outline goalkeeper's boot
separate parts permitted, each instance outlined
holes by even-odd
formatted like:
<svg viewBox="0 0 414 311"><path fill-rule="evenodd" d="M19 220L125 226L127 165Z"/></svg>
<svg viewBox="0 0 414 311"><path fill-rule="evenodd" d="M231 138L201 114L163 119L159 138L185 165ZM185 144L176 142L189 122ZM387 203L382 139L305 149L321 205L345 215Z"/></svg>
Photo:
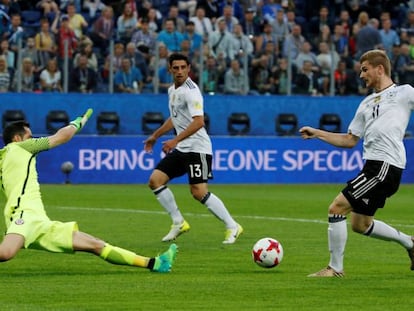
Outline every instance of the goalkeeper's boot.
<svg viewBox="0 0 414 311"><path fill-rule="evenodd" d="M176 257L177 249L177 245L175 244L171 244L168 250L155 258L155 262L153 267L152 270L154 272L166 273L171 271L172 266Z"/></svg>
<svg viewBox="0 0 414 311"><path fill-rule="evenodd" d="M171 241L175 240L178 236L189 231L190 229L190 225L184 220L181 224L177 225L172 225L170 230L168 234L162 238L162 241L165 242Z"/></svg>
<svg viewBox="0 0 414 311"><path fill-rule="evenodd" d="M241 225L237 224L235 228L231 228L226 230L225 234L225 238L223 242L223 244L231 244L235 243L238 237L243 233L243 229Z"/></svg>

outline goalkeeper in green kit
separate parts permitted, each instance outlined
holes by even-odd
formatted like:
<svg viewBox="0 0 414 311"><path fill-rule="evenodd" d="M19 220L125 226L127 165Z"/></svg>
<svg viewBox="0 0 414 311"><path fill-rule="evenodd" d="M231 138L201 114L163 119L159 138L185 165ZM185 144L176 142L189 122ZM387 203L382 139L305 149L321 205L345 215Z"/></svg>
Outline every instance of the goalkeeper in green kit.
<svg viewBox="0 0 414 311"><path fill-rule="evenodd" d="M6 234L0 245L0 261L7 261L11 259L23 248L35 249L61 253L72 253L76 251L80 251L92 253L113 264L141 267L157 272L169 272L175 258L177 249L176 245L172 244L166 252L156 257L147 257L138 255L133 252L111 245L97 238L78 230L77 222L65 222L53 221L49 219L44 209L37 177L36 162L36 155L40 152L53 148L70 141L75 134L82 129L92 113L92 109L88 109L84 116L77 118L68 125L60 129L53 135L47 137L33 138L29 123L22 121L17 121L9 124L3 131L4 148L0 150L0 184L6 199L6 204L4 212L6 225Z"/></svg>

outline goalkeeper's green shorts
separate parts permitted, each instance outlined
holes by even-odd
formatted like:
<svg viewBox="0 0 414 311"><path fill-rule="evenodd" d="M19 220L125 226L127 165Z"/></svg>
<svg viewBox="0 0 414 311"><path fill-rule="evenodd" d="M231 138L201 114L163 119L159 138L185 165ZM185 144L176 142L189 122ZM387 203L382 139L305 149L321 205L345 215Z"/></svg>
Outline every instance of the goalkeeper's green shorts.
<svg viewBox="0 0 414 311"><path fill-rule="evenodd" d="M25 248L44 250L52 252L64 253L73 253L73 232L78 230L78 226L76 222L62 222L50 220L43 209L43 205L38 203L36 207L24 208L24 206L19 207L11 216L6 218L6 223L7 229L6 234L17 234L22 235L25 239Z"/></svg>

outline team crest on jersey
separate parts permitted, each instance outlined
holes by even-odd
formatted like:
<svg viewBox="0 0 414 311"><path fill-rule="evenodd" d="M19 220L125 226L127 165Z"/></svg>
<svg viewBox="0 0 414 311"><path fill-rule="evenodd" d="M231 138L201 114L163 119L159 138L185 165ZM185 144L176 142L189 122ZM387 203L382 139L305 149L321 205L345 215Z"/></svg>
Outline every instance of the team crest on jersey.
<svg viewBox="0 0 414 311"><path fill-rule="evenodd" d="M374 103L376 104L381 100L381 96L378 96L374 98Z"/></svg>
<svg viewBox="0 0 414 311"><path fill-rule="evenodd" d="M16 220L15 223L17 225L23 225L24 224L24 220L21 218L20 218Z"/></svg>

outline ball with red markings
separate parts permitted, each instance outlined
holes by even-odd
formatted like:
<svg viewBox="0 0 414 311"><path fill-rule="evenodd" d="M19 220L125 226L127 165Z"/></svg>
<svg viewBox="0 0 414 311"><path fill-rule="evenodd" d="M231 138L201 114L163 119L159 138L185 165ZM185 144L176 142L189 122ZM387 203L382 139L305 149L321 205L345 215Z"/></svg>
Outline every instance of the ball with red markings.
<svg viewBox="0 0 414 311"><path fill-rule="evenodd" d="M252 252L252 256L255 263L262 267L267 268L272 268L277 266L281 263L284 254L282 245L277 239L266 237L268 238L263 238L257 241L253 247Z"/></svg>

